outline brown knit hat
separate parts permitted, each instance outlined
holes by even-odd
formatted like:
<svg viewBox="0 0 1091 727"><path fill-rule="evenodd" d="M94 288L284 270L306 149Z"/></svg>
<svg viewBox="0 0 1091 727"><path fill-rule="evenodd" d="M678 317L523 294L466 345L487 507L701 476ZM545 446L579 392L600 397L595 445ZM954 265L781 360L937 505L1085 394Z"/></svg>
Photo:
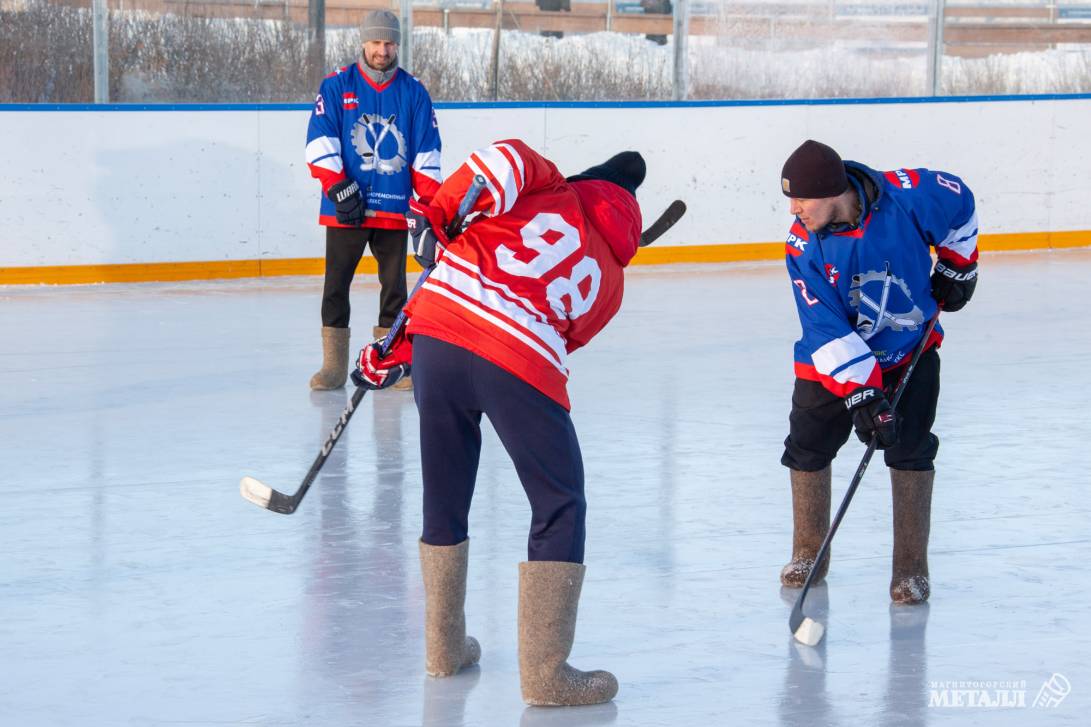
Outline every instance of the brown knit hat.
<svg viewBox="0 0 1091 727"><path fill-rule="evenodd" d="M829 146L813 140L807 140L790 155L782 169L782 191L786 197L801 199L810 199L834 197L844 192L849 185L843 161L836 151Z"/></svg>

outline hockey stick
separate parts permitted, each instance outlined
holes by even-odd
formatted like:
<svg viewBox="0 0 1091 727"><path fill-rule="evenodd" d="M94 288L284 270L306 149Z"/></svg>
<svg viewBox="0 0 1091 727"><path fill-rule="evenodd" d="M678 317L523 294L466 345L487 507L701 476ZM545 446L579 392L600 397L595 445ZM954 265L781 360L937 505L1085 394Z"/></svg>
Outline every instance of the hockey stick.
<svg viewBox="0 0 1091 727"><path fill-rule="evenodd" d="M687 208L684 202L680 200L675 200L668 207L659 217L656 221L643 232L639 244L640 248L651 244L676 224L685 213Z"/></svg>
<svg viewBox="0 0 1091 727"><path fill-rule="evenodd" d="M817 621L803 614L803 604L815 576L828 553L829 547L877 447L877 435L873 433L862 459L817 554L813 565L805 581L800 594L790 614L789 623L790 629L795 639L808 646L815 646L822 640L826 628ZM921 341L916 348L910 361L895 391L891 404L892 411L896 409L913 371L929 340L938 320L939 306L929 322Z"/></svg>
<svg viewBox="0 0 1091 727"><path fill-rule="evenodd" d="M369 389L363 386L359 386L328 437L296 492L289 496L275 490L253 477L245 476L240 480L240 493L246 500L271 511L283 514L293 514L325 463L352 416ZM486 183L484 176L476 175L459 206L456 217L448 227L448 236L453 237L461 232L462 226ZM406 322L404 308L396 318L382 344L380 358L386 355L396 336ZM410 301L434 270L434 265L422 272L408 297Z"/></svg>

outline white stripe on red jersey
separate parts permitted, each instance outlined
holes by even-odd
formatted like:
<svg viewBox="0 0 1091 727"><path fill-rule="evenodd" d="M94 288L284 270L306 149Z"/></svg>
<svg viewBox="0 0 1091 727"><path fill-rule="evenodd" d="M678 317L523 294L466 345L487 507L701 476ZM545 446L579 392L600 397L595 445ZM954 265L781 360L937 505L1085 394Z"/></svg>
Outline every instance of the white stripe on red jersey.
<svg viewBox="0 0 1091 727"><path fill-rule="evenodd" d="M472 302L473 306L462 304L473 312L480 314L477 309L486 309L504 318L512 327L504 328L549 360L567 379L568 373L566 366L567 354L564 340L552 325L545 322L545 316L535 310L530 301L514 294L507 286L492 280L481 274L476 266L448 253L430 277L426 288L433 283L442 284L462 294ZM476 270L476 274L467 270Z"/></svg>

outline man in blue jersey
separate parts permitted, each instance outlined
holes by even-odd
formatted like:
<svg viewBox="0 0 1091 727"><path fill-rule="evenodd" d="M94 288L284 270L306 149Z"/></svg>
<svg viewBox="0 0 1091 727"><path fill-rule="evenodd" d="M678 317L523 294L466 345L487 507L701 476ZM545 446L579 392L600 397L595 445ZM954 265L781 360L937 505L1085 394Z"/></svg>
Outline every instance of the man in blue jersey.
<svg viewBox="0 0 1091 727"><path fill-rule="evenodd" d="M401 31L397 16L387 10L369 11L362 25L363 46L359 62L338 69L325 78L317 95L307 131L306 160L311 173L321 183L322 193L319 222L326 227L326 266L322 308L323 367L310 380L311 389L332 389L344 386L347 376L349 341L349 289L358 264L367 245L378 262L380 289L379 314L372 338L384 336L406 301L407 225L405 215L413 194L427 204L439 186L441 141L430 96L420 82L396 64ZM408 377L392 388L412 388Z"/></svg>
<svg viewBox="0 0 1091 727"><path fill-rule="evenodd" d="M795 383L788 436L781 462L790 470L794 525L792 561L780 572L783 586L800 587L815 564L815 557L830 523L831 462L854 428L864 443L875 435L891 473L894 535L891 598L897 604L923 603L930 596L927 555L934 467L939 441L932 431L939 391L941 328L937 325L911 378L895 415L888 401L936 309L959 311L972 296L977 278L977 218L973 193L960 178L945 172L911 168L881 173L856 162L845 162L828 146L809 139L784 162L781 185L795 219L786 242L786 262L803 334L795 346ZM818 581L826 575L828 560L819 565ZM931 251L934 247L938 260L933 267Z"/></svg>

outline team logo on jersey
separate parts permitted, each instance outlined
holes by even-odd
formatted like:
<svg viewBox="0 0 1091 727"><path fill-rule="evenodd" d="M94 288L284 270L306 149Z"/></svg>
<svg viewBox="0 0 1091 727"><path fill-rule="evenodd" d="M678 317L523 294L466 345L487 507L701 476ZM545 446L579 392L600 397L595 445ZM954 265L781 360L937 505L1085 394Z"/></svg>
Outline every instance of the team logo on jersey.
<svg viewBox="0 0 1091 727"><path fill-rule="evenodd" d="M894 185L903 189L912 189L919 184L919 175L915 170L899 169L885 173L886 179Z"/></svg>
<svg viewBox="0 0 1091 727"><path fill-rule="evenodd" d="M913 302L909 286L903 279L892 275L888 278L886 271L875 270L854 275L848 294L851 306L857 311L857 331L865 341L887 329L897 331L920 329L924 321L923 311Z"/></svg>
<svg viewBox="0 0 1091 727"><path fill-rule="evenodd" d="M353 110L358 108L358 97L352 92L345 92L343 95L343 108L346 110Z"/></svg>
<svg viewBox="0 0 1091 727"><path fill-rule="evenodd" d="M839 280L840 274L836 267L830 264L825 264L825 273L828 281L831 285L836 286Z"/></svg>
<svg viewBox="0 0 1091 727"><path fill-rule="evenodd" d="M797 257L804 253L807 243L808 245L807 233L804 227L797 219L792 225L786 243L785 252L793 257Z"/></svg>
<svg viewBox="0 0 1091 727"><path fill-rule="evenodd" d="M391 175L400 172L407 164L407 150L405 138L395 124L395 113L385 118L377 114L363 114L354 124L351 134L353 147L362 159L361 170L367 172L374 170L380 174Z"/></svg>

